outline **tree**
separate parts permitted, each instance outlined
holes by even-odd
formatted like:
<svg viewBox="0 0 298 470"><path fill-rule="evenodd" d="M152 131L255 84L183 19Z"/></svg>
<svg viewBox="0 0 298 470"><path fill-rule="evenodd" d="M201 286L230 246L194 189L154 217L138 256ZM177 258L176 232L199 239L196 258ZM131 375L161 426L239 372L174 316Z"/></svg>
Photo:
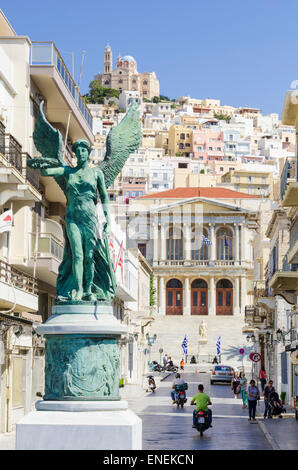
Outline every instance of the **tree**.
<svg viewBox="0 0 298 470"><path fill-rule="evenodd" d="M150 274L150 307L154 306L156 303L156 288L154 286L154 277L152 271Z"/></svg>
<svg viewBox="0 0 298 470"><path fill-rule="evenodd" d="M104 98L106 97L113 98L111 97L119 98L119 91L115 89L103 87L98 79L94 79L96 80L91 81L89 85L89 93L85 95L84 94L84 98L87 103L96 104L103 104L104 102Z"/></svg>
<svg viewBox="0 0 298 470"><path fill-rule="evenodd" d="M224 120L228 123L230 122L231 118L231 116L228 116L221 113L214 113L214 117L220 120Z"/></svg>

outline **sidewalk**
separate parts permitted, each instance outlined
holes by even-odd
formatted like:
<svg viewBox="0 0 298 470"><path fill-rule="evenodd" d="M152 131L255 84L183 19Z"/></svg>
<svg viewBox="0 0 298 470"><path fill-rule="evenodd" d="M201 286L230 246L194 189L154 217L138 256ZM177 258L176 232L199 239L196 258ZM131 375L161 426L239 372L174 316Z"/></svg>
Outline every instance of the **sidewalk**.
<svg viewBox="0 0 298 470"><path fill-rule="evenodd" d="M140 398L147 395L147 394L152 392L147 392L148 384L147 375L149 375L149 371L144 377L142 384L127 384L122 388L119 389L121 398L125 400L133 398ZM173 372L163 372L159 373L153 372L155 373L151 373L154 377L157 389L161 382L167 378Z"/></svg>
<svg viewBox="0 0 298 470"><path fill-rule="evenodd" d="M298 420L295 419L295 412L293 408L286 405L287 413L282 414L283 418L263 419L259 416L257 416L257 422L260 428L263 432L267 440L271 446L273 450L298 450Z"/></svg>

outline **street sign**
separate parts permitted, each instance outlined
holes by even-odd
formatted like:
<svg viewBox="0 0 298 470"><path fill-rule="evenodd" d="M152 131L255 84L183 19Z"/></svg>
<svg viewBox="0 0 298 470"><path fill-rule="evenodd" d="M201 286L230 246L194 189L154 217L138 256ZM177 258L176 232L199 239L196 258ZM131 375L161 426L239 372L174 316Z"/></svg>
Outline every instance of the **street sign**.
<svg viewBox="0 0 298 470"><path fill-rule="evenodd" d="M253 361L254 362L259 362L261 359L261 355L258 353L254 352L249 355L249 359Z"/></svg>
<svg viewBox="0 0 298 470"><path fill-rule="evenodd" d="M245 352L246 351L242 348L239 349L239 354L243 355Z"/></svg>

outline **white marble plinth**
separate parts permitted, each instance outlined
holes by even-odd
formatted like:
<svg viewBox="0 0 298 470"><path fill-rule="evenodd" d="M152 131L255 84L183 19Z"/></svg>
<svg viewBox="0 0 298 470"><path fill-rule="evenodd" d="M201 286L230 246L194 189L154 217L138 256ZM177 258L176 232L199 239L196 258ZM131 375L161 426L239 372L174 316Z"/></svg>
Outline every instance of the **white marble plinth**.
<svg viewBox="0 0 298 470"><path fill-rule="evenodd" d="M127 409L127 403L123 401L115 402L100 402L92 402L79 402L73 403L61 402L61 407L66 407L66 411L52 411L57 406L57 402L43 402L45 407L49 407L49 411L34 411L28 414L19 421L16 426L16 450L142 450L142 421L136 414ZM90 406L96 407L100 406L102 410L90 410ZM76 411L71 411L71 406L73 406ZM120 408L112 410L112 406ZM91 411L83 411L85 405L85 409Z"/></svg>
<svg viewBox="0 0 298 470"><path fill-rule="evenodd" d="M35 403L36 410L41 411L59 411L72 412L107 411L111 411L128 410L128 402L124 400L102 401L95 400L93 401L76 401L68 400L70 401L63 400L59 401L45 400L40 400Z"/></svg>
<svg viewBox="0 0 298 470"><path fill-rule="evenodd" d="M208 343L207 339L201 339L200 338L198 347L199 351L198 350L199 355L206 355L208 354L207 341Z"/></svg>
<svg viewBox="0 0 298 470"><path fill-rule="evenodd" d="M52 307L52 315L45 323L36 327L37 333L41 335L49 335L53 334L57 335L84 334L100 334L121 336L127 332L127 326L121 324L114 316L112 306L103 304L104 305L98 304L94 305L60 305Z"/></svg>

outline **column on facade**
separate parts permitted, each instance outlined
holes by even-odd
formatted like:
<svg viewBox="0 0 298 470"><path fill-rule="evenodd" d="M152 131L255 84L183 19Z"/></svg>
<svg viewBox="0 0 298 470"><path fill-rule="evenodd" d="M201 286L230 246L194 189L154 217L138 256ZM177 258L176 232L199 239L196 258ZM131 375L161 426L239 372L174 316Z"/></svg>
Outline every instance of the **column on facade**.
<svg viewBox="0 0 298 470"><path fill-rule="evenodd" d="M239 262L240 243L239 231L239 227L238 224L236 224L234 225L235 229L235 261L238 262Z"/></svg>
<svg viewBox="0 0 298 470"><path fill-rule="evenodd" d="M184 260L191 260L191 225L190 223L186 223L184 225L183 223L183 228L184 248L184 256L183 254Z"/></svg>
<svg viewBox="0 0 298 470"><path fill-rule="evenodd" d="M240 313L239 296L240 292L239 287L239 277L236 277L234 281L233 297L234 315L239 315Z"/></svg>
<svg viewBox="0 0 298 470"><path fill-rule="evenodd" d="M211 224L210 227L210 238L211 244L210 259L211 261L215 261L216 259L216 245L215 228L215 224Z"/></svg>
<svg viewBox="0 0 298 470"><path fill-rule="evenodd" d="M184 296L183 303L183 315L189 315L191 314L190 301L191 300L190 297L191 293L190 292L190 287L189 278L185 278L184 283L184 287L183 298Z"/></svg>
<svg viewBox="0 0 298 470"><path fill-rule="evenodd" d="M158 223L157 219L154 219L153 224L153 261L156 263L158 261L159 245L159 230Z"/></svg>
<svg viewBox="0 0 298 470"><path fill-rule="evenodd" d="M160 276L159 281L159 314L164 315L165 315L166 311L165 307L166 299L166 291L164 277Z"/></svg>
<svg viewBox="0 0 298 470"><path fill-rule="evenodd" d="M209 303L208 310L208 315L212 316L216 315L216 294L215 281L213 275L211 278L210 276L209 286L208 305Z"/></svg>
<svg viewBox="0 0 298 470"><path fill-rule="evenodd" d="M241 229L241 256L240 260L243 262L244 262L246 257L245 256L245 228L244 224L242 224L240 225Z"/></svg>
<svg viewBox="0 0 298 470"><path fill-rule="evenodd" d="M167 240L167 226L163 224L161 224L160 233L160 238L161 254L160 259L161 261L165 261L167 258L166 248Z"/></svg>
<svg viewBox="0 0 298 470"><path fill-rule="evenodd" d="M247 299L246 282L246 278L243 274L241 277L241 314L244 315L245 313L245 307L247 304Z"/></svg>

